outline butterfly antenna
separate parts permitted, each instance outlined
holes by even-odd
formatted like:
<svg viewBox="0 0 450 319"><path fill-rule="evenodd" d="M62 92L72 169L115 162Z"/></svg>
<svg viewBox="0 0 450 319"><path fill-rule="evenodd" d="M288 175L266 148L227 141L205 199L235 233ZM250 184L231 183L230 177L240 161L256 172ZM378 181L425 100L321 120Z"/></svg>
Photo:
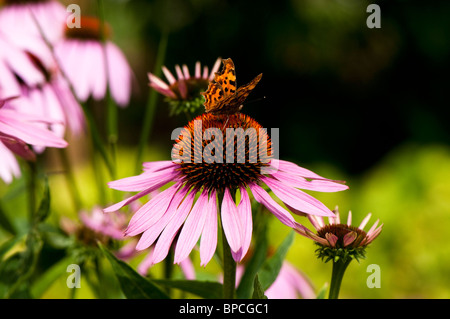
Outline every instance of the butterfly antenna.
<svg viewBox="0 0 450 319"><path fill-rule="evenodd" d="M266 99L266 96L262 96L264 97L256 98L257 99L250 100L245 103L246 105L261 101L262 100Z"/></svg>

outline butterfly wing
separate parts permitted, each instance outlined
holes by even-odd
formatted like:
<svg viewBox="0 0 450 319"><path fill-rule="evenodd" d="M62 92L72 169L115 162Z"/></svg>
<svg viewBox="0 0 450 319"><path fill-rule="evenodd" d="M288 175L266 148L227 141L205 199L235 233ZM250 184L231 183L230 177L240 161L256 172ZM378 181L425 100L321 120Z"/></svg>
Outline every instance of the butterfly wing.
<svg viewBox="0 0 450 319"><path fill-rule="evenodd" d="M262 73L257 76L249 83L238 88L236 95L234 99L233 104L235 104L235 107L240 108L242 104L246 99L262 78Z"/></svg>
<svg viewBox="0 0 450 319"><path fill-rule="evenodd" d="M214 81L221 86L224 92L224 99L228 96L236 94L236 77L234 64L231 58L228 59L222 59L223 67L221 71L215 74Z"/></svg>
<svg viewBox="0 0 450 319"><path fill-rule="evenodd" d="M205 112L207 113L211 112L215 109L216 109L220 102L223 98L224 94L222 87L218 84L214 82L210 82L207 91L200 93L204 96L205 100L204 107L205 105Z"/></svg>
<svg viewBox="0 0 450 319"><path fill-rule="evenodd" d="M236 78L235 69L233 61L230 59L222 59L223 66L221 71L216 73L213 81L209 83L208 88L206 92L201 93L205 98L205 102L204 104L206 113L219 114L233 114L237 112L241 109L242 104L261 79L262 73L256 77L249 83L236 89Z"/></svg>

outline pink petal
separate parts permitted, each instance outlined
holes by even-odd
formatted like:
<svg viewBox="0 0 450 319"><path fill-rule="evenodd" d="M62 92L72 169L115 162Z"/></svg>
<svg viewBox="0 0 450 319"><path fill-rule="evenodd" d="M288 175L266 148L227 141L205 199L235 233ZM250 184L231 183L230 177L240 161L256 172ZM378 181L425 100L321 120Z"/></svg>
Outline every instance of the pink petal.
<svg viewBox="0 0 450 319"><path fill-rule="evenodd" d="M327 233L326 232L325 237L329 243L331 247L335 247L336 243L337 243L338 237L335 235L331 233Z"/></svg>
<svg viewBox="0 0 450 319"><path fill-rule="evenodd" d="M179 263L183 273L185 277L185 279L190 280L194 280L196 279L196 275L194 266L191 260L192 259L186 258L184 260Z"/></svg>
<svg viewBox="0 0 450 319"><path fill-rule="evenodd" d="M234 201L228 188L225 188L221 210L222 224L223 229L227 240L232 251L236 252L240 249L242 244L241 237L242 232L241 227L240 220L235 202Z"/></svg>
<svg viewBox="0 0 450 319"><path fill-rule="evenodd" d="M178 78L178 80L183 80L184 78L183 73L179 65L176 65L175 68L176 73Z"/></svg>
<svg viewBox="0 0 450 319"><path fill-rule="evenodd" d="M242 234L242 244L241 248L236 253L232 252L234 259L239 262L244 258L250 246L251 241L252 237L252 226L253 228L252 219L252 215L251 204L250 199L246 190L245 187L241 187L240 190L241 195L241 199L239 204L237 208L241 223L243 233Z"/></svg>
<svg viewBox="0 0 450 319"><path fill-rule="evenodd" d="M173 240L175 237L179 229L184 222L186 218L191 210L194 198L195 198L195 192L193 191L187 195L187 196L178 208L176 213L172 220L170 220L168 224L165 228L157 242L155 246L153 263L157 263L163 260L167 255Z"/></svg>
<svg viewBox="0 0 450 319"><path fill-rule="evenodd" d="M222 60L221 58L218 58L215 63L211 71L209 78L209 80L213 80L214 78L215 73L218 71Z"/></svg>
<svg viewBox="0 0 450 319"><path fill-rule="evenodd" d="M217 220L217 209L216 192L213 190L210 195L206 210L206 217L204 226L202 232L200 244L200 253L201 265L204 266L210 261L216 249L217 243L217 227L218 229Z"/></svg>
<svg viewBox="0 0 450 319"><path fill-rule="evenodd" d="M197 61L195 67L195 78L200 78L201 76L201 65L199 61Z"/></svg>
<svg viewBox="0 0 450 319"><path fill-rule="evenodd" d="M161 171L161 170L173 168L178 166L178 164L176 164L171 161L154 161L152 162L144 162L143 164L143 168L145 172L152 172Z"/></svg>
<svg viewBox="0 0 450 319"><path fill-rule="evenodd" d="M118 106L122 107L126 106L129 102L131 95L131 91L132 71L127 61L125 56L122 52L114 43L110 42L106 42L106 48L108 68L108 80L110 92L113 98L118 105Z"/></svg>
<svg viewBox="0 0 450 319"><path fill-rule="evenodd" d="M188 68L186 64L185 63L182 67L183 73L185 79L189 79L190 77L189 69Z"/></svg>
<svg viewBox="0 0 450 319"><path fill-rule="evenodd" d="M182 230L177 241L174 258L174 263L179 263L188 257L193 248L197 242L203 229L205 222L207 214L205 207L208 201L208 191L203 191L199 197L192 210L187 218Z"/></svg>
<svg viewBox="0 0 450 319"><path fill-rule="evenodd" d="M174 195L172 201L167 209L159 219L152 224L148 226L146 226L147 228L142 235L136 247L137 250L142 250L147 248L153 244L163 230L171 220L177 212L177 210L181 202L188 191L188 188L182 188L178 193Z"/></svg>
<svg viewBox="0 0 450 319"><path fill-rule="evenodd" d="M162 70L165 76L171 85L176 82L176 79L175 78L169 70L164 66L163 65ZM168 89L168 86L167 87Z"/></svg>
<svg viewBox="0 0 450 319"><path fill-rule="evenodd" d="M348 246L349 245L354 242L357 237L357 236L356 232L352 231L344 235L343 242L344 247Z"/></svg>
<svg viewBox="0 0 450 319"><path fill-rule="evenodd" d="M262 188L256 184L250 184L249 186L256 201L263 205L271 212L284 224L290 227L295 228L295 221L288 211L287 211L272 199L270 195Z"/></svg>
<svg viewBox="0 0 450 319"><path fill-rule="evenodd" d="M338 183L332 180L322 179L313 179L309 181L302 177L297 175L293 175L282 171L275 172L271 175L286 184L289 184L294 187L315 191L326 192L333 192L345 190L349 188L348 186L341 183Z"/></svg>
<svg viewBox="0 0 450 319"><path fill-rule="evenodd" d="M3 144L0 139L0 177L4 182L8 184L12 182L13 177L19 177L21 174L19 165L16 159L10 150L6 147Z"/></svg>
<svg viewBox="0 0 450 319"><path fill-rule="evenodd" d="M149 188L153 188L157 187L156 184L160 187L173 180L180 173L173 169L171 170L167 170L155 172L145 172L139 175L135 176L128 177L118 180L109 182L108 185L110 188L123 191L128 191L132 192L145 190Z"/></svg>
<svg viewBox="0 0 450 319"><path fill-rule="evenodd" d="M40 146L63 148L67 146L68 143L55 135L50 131L28 122L24 122L21 118L22 114L9 110L2 109L0 116L0 131L6 134L20 139L29 144ZM29 118L31 116L23 115L24 118Z"/></svg>
<svg viewBox="0 0 450 319"><path fill-rule="evenodd" d="M139 208L137 212L133 215L125 232L127 236L134 236L146 230L163 216L166 212L171 202L174 201L174 196L180 187L179 183L170 187L162 192L158 194L145 204ZM181 194L177 195L181 197Z"/></svg>
<svg viewBox="0 0 450 319"><path fill-rule="evenodd" d="M359 226L358 228L362 230L363 230L366 225L371 217L372 214L370 212L363 220Z"/></svg>
<svg viewBox="0 0 450 319"><path fill-rule="evenodd" d="M323 203L309 195L297 189L292 187L272 178L266 177L261 177L262 181L267 184L277 197L281 199L282 201L296 209L305 213L323 216L334 216L333 212L326 207Z"/></svg>

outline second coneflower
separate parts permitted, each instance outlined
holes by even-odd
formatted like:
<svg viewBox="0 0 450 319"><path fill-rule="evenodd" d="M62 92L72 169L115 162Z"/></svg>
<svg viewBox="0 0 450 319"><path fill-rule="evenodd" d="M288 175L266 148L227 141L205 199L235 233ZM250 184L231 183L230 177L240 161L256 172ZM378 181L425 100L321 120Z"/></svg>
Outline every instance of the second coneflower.
<svg viewBox="0 0 450 319"><path fill-rule="evenodd" d="M175 182L140 208L131 219L125 234L131 236L142 234L136 249L144 249L154 244L153 263L161 262L166 257L172 242L179 235L176 246L174 260L176 264L186 259L200 237L200 256L202 265L206 265L214 254L217 244L217 227L218 215L220 211L221 225L235 260L240 261L245 255L250 245L252 234L252 219L250 195L270 211L285 225L295 228L297 224L290 212L276 201L263 187L267 186L286 206L305 213L323 216L335 216L323 203L298 188L317 191L330 192L345 190L347 186L339 182L322 177L293 163L272 158L272 143L266 131L258 122L246 115L238 113L231 115L221 115L203 114L194 119L178 133L172 154L172 161L144 162L144 172L140 175L126 178L108 183L109 187L122 191L139 193L106 209L106 212L115 211L128 204L171 182Z"/></svg>
<svg viewBox="0 0 450 319"><path fill-rule="evenodd" d="M112 97L118 106L124 107L127 106L130 99L132 88L132 71L123 53L114 43L109 40L110 29L107 24L102 25L101 21L93 17L81 17L81 28L66 28L64 39L55 45L55 55L61 67L65 74L69 79L79 100L84 102L91 96L96 100L100 100L104 98L108 88Z"/></svg>
<svg viewBox="0 0 450 319"><path fill-rule="evenodd" d="M149 81L149 86L166 97L166 101L169 103L171 115L176 115L183 112L188 112L193 113L203 106L204 100L200 93L200 92L205 91L208 86L209 81L213 79L215 74L219 68L221 59L219 57L210 71L206 65L202 67L200 61L196 62L194 72L192 75L186 64L175 66L176 78L165 65L162 70L168 82L168 83L165 82L158 77L151 73L148 73Z"/></svg>

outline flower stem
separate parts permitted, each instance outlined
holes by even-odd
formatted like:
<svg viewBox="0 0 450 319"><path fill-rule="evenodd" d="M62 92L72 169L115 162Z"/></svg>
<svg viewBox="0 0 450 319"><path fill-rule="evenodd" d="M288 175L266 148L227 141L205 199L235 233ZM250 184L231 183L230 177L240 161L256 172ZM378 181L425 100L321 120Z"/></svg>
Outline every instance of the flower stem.
<svg viewBox="0 0 450 319"><path fill-rule="evenodd" d="M75 175L67 153L69 151L66 149L60 149L59 152L63 167L64 167L65 174L67 185L69 189L73 202L75 209L77 213L81 208L82 207L80 194L75 180Z"/></svg>
<svg viewBox="0 0 450 319"><path fill-rule="evenodd" d="M223 259L224 278L223 281L223 299L234 299L236 296L235 286L236 280L236 263L233 258L231 253L231 249L226 239L225 234L222 227Z"/></svg>
<svg viewBox="0 0 450 319"><path fill-rule="evenodd" d="M329 299L338 299L339 291L340 293L340 288L344 274L346 270L352 259L348 257L346 261L339 259L337 261L333 261L332 275L329 294Z"/></svg>
<svg viewBox="0 0 450 319"><path fill-rule="evenodd" d="M157 100L157 92L154 90L150 90L146 110L144 116L144 120L138 147L136 161L136 167L135 169L138 174L141 170L142 164L142 160L145 147L149 139L154 120L154 115L156 110ZM168 31L163 31L158 48L154 72L155 76L159 76L161 72L161 68L164 62L167 47L168 39Z"/></svg>

